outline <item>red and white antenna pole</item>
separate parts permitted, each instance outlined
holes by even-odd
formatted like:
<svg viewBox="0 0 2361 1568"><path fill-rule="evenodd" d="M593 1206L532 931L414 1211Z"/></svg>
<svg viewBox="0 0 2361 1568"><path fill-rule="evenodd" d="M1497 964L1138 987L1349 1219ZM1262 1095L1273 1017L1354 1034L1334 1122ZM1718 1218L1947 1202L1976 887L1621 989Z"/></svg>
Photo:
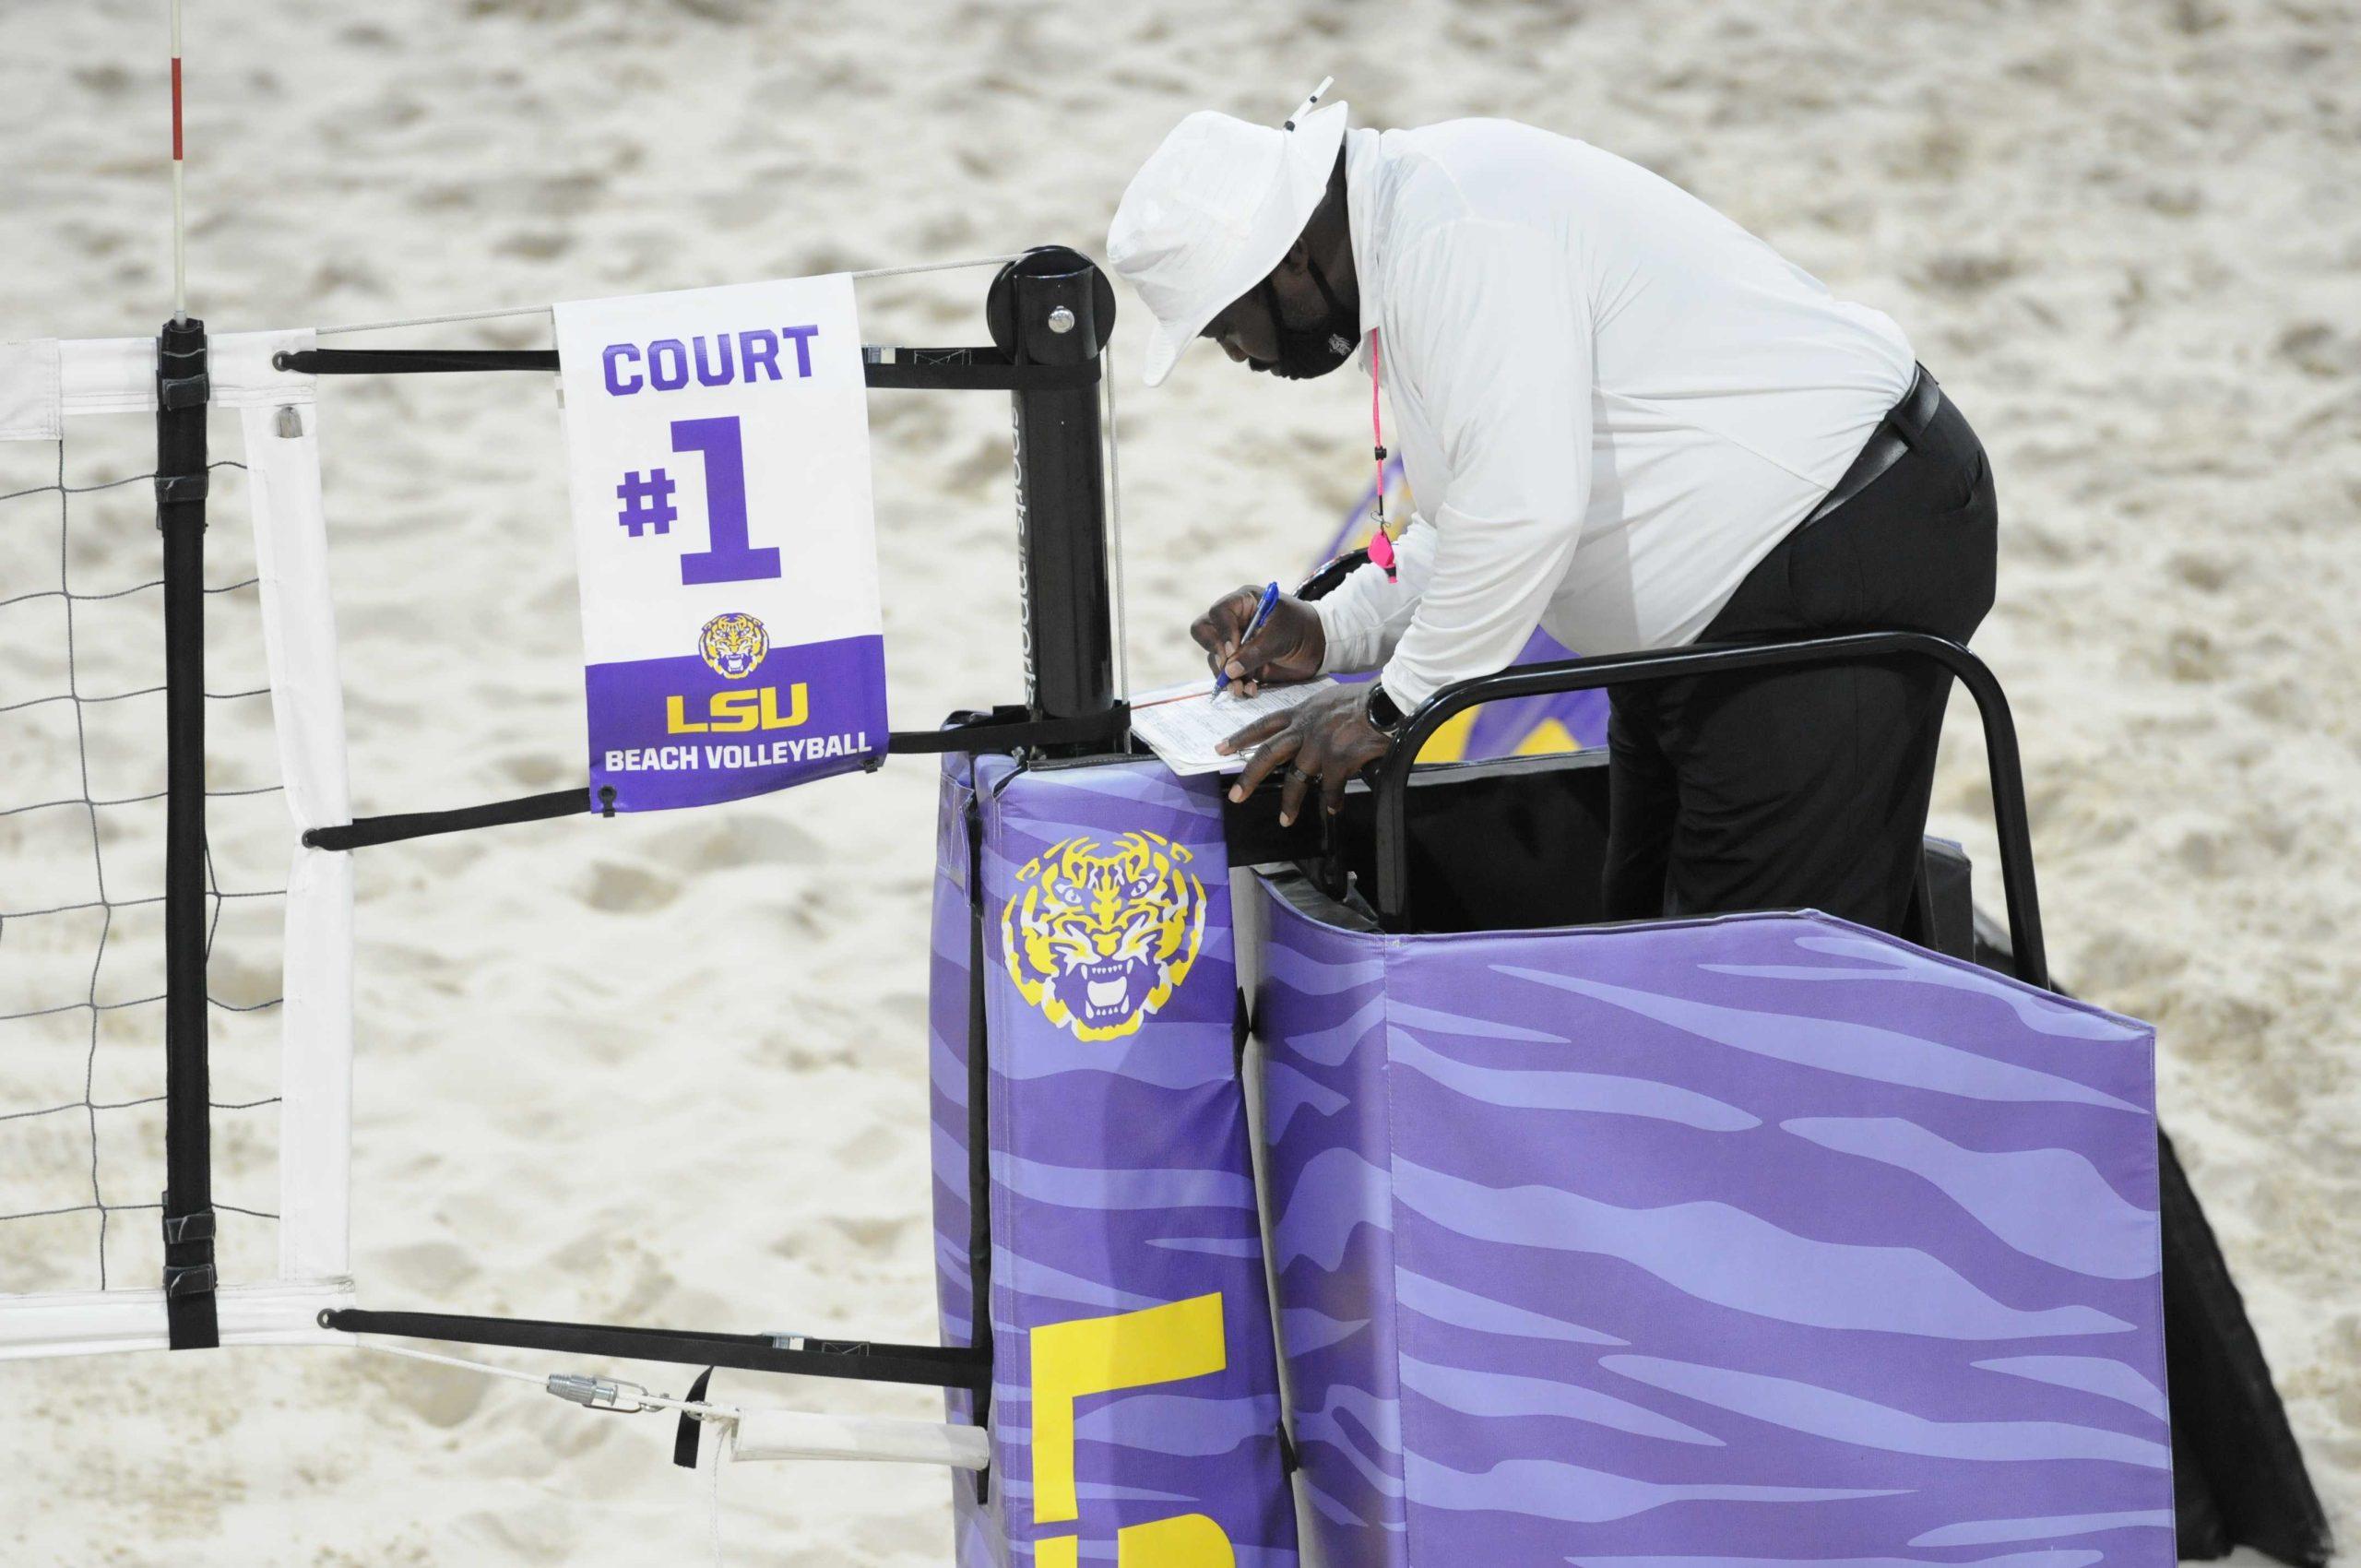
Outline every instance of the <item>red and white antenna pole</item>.
<svg viewBox="0 0 2361 1568"><path fill-rule="evenodd" d="M182 32L181 0L171 0L172 46L171 70L173 320L184 323L187 320L185 274L185 230L184 220Z"/></svg>

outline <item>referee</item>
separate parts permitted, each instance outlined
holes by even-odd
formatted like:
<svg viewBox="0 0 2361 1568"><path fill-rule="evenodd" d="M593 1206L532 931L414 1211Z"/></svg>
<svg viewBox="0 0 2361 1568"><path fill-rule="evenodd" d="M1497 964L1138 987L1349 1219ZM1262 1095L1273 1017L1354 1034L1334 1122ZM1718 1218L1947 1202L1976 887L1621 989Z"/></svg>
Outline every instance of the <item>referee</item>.
<svg viewBox="0 0 2361 1568"><path fill-rule="evenodd" d="M1412 130L1349 129L1342 102L1300 110L1279 128L1198 112L1175 127L1126 189L1109 233L1109 257L1154 315L1145 367L1152 386L1200 336L1254 371L1300 380L1357 362L1383 397L1386 443L1402 457L1418 509L1398 540L1316 604L1286 597L1251 639L1254 588L1222 598L1192 628L1212 662L1247 688L1348 671L1380 674L1239 731L1229 745L1255 748L1232 800L1283 768L1281 818L1291 823L1315 790L1333 813L1350 776L1386 754L1407 716L1442 685L1503 669L1537 626L1583 654L1872 629L1912 629L1965 642L1993 603L1997 520L1992 475L1977 438L1885 315L1842 300L1721 214L1646 170L1582 142L1504 120L1461 120ZM1617 921L1809 906L1885 931L1900 931L1912 902L1948 676L1924 661L1892 660L1670 681L1612 693L1606 909Z"/></svg>

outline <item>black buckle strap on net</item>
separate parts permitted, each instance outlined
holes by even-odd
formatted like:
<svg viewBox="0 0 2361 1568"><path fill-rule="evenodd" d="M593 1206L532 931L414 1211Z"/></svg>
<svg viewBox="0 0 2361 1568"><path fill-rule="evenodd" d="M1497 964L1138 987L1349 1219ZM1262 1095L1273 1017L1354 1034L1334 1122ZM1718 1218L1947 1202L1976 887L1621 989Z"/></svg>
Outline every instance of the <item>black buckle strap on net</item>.
<svg viewBox="0 0 2361 1568"><path fill-rule="evenodd" d="M864 381L871 389L1034 391L1075 389L1095 386L1101 377L1098 356L1076 364L1018 364L997 347L864 347ZM557 350L281 350L272 357L275 370L315 375L505 372L558 372L561 362Z"/></svg>
<svg viewBox="0 0 2361 1568"><path fill-rule="evenodd" d="M1106 711L1073 718L1037 720L1021 707L1000 707L986 714L956 714L950 727L936 731L892 732L887 749L890 755L991 752L1101 741L1117 745L1129 731L1129 707L1119 703ZM585 814L599 809L585 786L506 801L444 811L362 817L347 824L307 829L301 837L305 847L346 852L420 837Z"/></svg>
<svg viewBox="0 0 2361 1568"><path fill-rule="evenodd" d="M349 824L308 829L301 837L306 847L330 850L351 850L418 837L588 814L594 807L587 787L577 787L509 801L452 810L359 818Z"/></svg>
<svg viewBox="0 0 2361 1568"><path fill-rule="evenodd" d="M423 374L493 372L557 372L561 365L557 350L463 350L314 349L275 352L271 362L275 370L318 375L373 374Z"/></svg>
<svg viewBox="0 0 2361 1568"><path fill-rule="evenodd" d="M205 407L209 401L209 377L208 368L208 346L201 320L168 324L159 346L158 398L160 412L175 412Z"/></svg>
<svg viewBox="0 0 2361 1568"><path fill-rule="evenodd" d="M168 475L159 474L153 481L159 505L204 502L209 496L209 473L202 470L194 474Z"/></svg>
<svg viewBox="0 0 2361 1568"><path fill-rule="evenodd" d="M572 1355L975 1391L990 1385L990 1363L971 1348L768 1335L744 1335L436 1313L342 1309L320 1313L319 1326L335 1331L547 1351Z"/></svg>
<svg viewBox="0 0 2361 1568"><path fill-rule="evenodd" d="M205 625L204 543L208 461L208 342L201 320L168 322L158 341L157 493L162 555L167 771L164 912L166 1101L163 1286L170 1345L174 1350L219 1345L210 1161L205 767Z"/></svg>
<svg viewBox="0 0 2361 1568"><path fill-rule="evenodd" d="M216 1217L211 1209L176 1214L169 1190L162 1196L162 1232L167 1254L161 1281L168 1306L178 1297L210 1296L219 1284L212 1251L216 1233Z"/></svg>

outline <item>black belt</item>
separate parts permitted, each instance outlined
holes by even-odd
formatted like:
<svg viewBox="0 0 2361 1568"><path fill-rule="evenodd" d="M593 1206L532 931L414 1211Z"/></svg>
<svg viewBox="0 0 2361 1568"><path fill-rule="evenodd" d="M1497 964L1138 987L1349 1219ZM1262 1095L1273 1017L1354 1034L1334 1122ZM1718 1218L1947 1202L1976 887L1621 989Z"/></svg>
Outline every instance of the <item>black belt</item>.
<svg viewBox="0 0 2361 1568"><path fill-rule="evenodd" d="M1879 423L1857 458L1799 528L1812 525L1848 502L1892 466L1919 438L1943 402L1940 384L1919 364L1904 395Z"/></svg>

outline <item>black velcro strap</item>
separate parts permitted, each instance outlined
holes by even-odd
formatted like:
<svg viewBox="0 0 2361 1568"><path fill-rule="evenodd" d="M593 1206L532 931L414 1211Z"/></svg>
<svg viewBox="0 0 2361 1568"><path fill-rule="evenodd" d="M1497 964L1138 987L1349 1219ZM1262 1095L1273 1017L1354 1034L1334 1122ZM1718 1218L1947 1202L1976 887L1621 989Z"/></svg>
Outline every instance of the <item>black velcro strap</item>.
<svg viewBox="0 0 2361 1568"><path fill-rule="evenodd" d="M209 376L201 371L194 375L179 377L163 376L159 379L159 399L161 409L171 410L203 405L209 401ZM167 354L166 359L187 357Z"/></svg>
<svg viewBox="0 0 2361 1568"><path fill-rule="evenodd" d="M158 475L154 481L159 505L184 504L205 501L209 494L209 472L201 469L192 473L177 475Z"/></svg>
<svg viewBox="0 0 2361 1568"><path fill-rule="evenodd" d="M212 1348L219 1343L213 1229L208 1006L206 1002L207 915L204 671L207 641L203 549L208 485L206 408L208 340L202 321L185 317L168 322L158 335L155 490L162 550L166 792L163 901L165 1190L160 1196L161 1275L168 1345L174 1350Z"/></svg>
<svg viewBox="0 0 2361 1568"><path fill-rule="evenodd" d="M683 1411L678 1420L672 1460L676 1466L694 1470L697 1465L700 1431L704 1422L692 1412ZM683 1397L687 1403L699 1403L705 1401L715 1369L708 1365L692 1383Z"/></svg>
<svg viewBox="0 0 2361 1568"><path fill-rule="evenodd" d="M789 1348L774 1336L433 1313L334 1309L320 1313L319 1325L329 1330L551 1351L567 1355L659 1361L855 1381L973 1390L989 1384L992 1370L987 1358L969 1348L865 1341L805 1339Z"/></svg>
<svg viewBox="0 0 2361 1568"><path fill-rule="evenodd" d="M586 814L594 809L587 785L505 802L448 811L396 814L361 818L349 824L309 829L301 837L306 847L333 850L349 850L422 837Z"/></svg>
<svg viewBox="0 0 2361 1568"><path fill-rule="evenodd" d="M208 1209L182 1216L168 1216L162 1220L163 1239L167 1246L193 1242L209 1242L216 1238L216 1222L214 1211Z"/></svg>
<svg viewBox="0 0 2361 1568"><path fill-rule="evenodd" d="M991 390L1032 392L1084 389L1095 386L1101 377L1101 356L1068 365L1014 363L994 348L897 348L875 350L881 357L863 362L865 385L873 389ZM271 362L275 370L317 375L528 371L554 372L560 368L560 355L554 350L314 350L278 351Z"/></svg>
<svg viewBox="0 0 2361 1568"><path fill-rule="evenodd" d="M469 372L557 372L561 366L557 350L280 350L272 356L274 370L317 375L361 374L407 374Z"/></svg>
<svg viewBox="0 0 2361 1568"><path fill-rule="evenodd" d="M987 716L959 716L968 720L930 731L894 731L887 750L893 754L991 752L1101 740L1114 742L1129 731L1129 705L1120 703L1096 714L1061 719L1034 719L1021 707L997 707Z"/></svg>
<svg viewBox="0 0 2361 1568"><path fill-rule="evenodd" d="M362 817L347 824L307 829L301 837L305 847L343 852L419 837L588 814L595 809L587 787L577 787L514 800L445 811ZM986 752L1095 741L1118 742L1128 731L1130 708L1120 703L1102 712L1074 718L1036 720L1021 707L997 707L988 715L959 715L967 721L936 731L891 732L887 751L894 754Z"/></svg>

